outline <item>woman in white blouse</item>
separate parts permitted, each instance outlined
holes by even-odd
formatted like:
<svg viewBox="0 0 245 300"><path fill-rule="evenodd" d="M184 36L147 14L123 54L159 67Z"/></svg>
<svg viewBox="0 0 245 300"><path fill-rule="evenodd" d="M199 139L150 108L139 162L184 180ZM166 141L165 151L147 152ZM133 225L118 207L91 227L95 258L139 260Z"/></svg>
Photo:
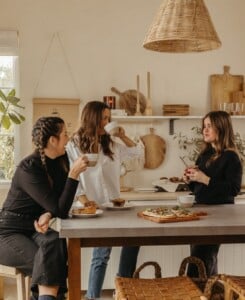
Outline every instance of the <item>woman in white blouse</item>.
<svg viewBox="0 0 245 300"><path fill-rule="evenodd" d="M90 153L98 153L98 159L97 163L94 167L90 167L79 176L79 185L77 191L77 195L79 195L79 200L85 203L89 201L94 201L99 205L114 199L120 198L120 168L122 160L144 156L144 149L141 143L136 144L129 138L125 134L124 128L120 127L118 133L115 138L106 133L104 127L110 122L111 116L110 108L105 103L98 101L91 101L86 104L82 112L80 122L80 127L73 135L72 139L67 145L67 152L71 163L83 154ZM105 275L107 265L111 251L111 247L94 248L89 277L88 290L86 295L87 299L99 299ZM121 252L118 275L122 277L132 277L136 265L139 247L123 247Z"/></svg>

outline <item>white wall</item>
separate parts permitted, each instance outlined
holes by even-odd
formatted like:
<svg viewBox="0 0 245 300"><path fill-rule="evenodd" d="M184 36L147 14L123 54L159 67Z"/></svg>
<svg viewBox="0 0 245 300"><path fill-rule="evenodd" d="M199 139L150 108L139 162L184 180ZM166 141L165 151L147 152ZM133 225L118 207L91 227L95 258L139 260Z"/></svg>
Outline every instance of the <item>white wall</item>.
<svg viewBox="0 0 245 300"><path fill-rule="evenodd" d="M244 36L245 20L244 16L245 6L245 0L209 0L205 1L223 45L219 50L201 53L185 54L173 54L159 53L143 49L142 45L145 35L162 0L105 0L101 1L89 0L0 0L0 29L18 29L20 34L20 96L26 106L25 114L28 120L21 126L20 141L20 158L29 153L31 149L32 101L33 97L79 97L84 102L95 99L102 100L103 95L111 94L110 89L113 85L122 91L132 88L136 88L136 75L140 73L142 92L146 94L146 72L150 70L152 77L152 95L154 114L161 114L161 108L163 103L190 103L192 115L203 115L210 109L210 100L209 74L223 74L223 64L231 65L231 74L243 74L245 70L245 41ZM178 176L182 171L182 166L178 159L178 149L172 138L168 133L168 121L153 123L157 133L167 140L167 153L164 163L157 169L152 171L146 170L136 175L132 173L126 176L126 180L130 180L135 185L150 184L152 180L164 176ZM140 125L125 125L131 134L146 134L150 123ZM188 131L193 126L193 122L176 121L176 131ZM59 33L60 41L56 37L51 44L54 33Z"/></svg>
<svg viewBox="0 0 245 300"><path fill-rule="evenodd" d="M142 46L145 35L162 0L35 0L0 0L0 29L18 29L20 34L20 96L26 107L25 113L27 120L20 128L20 158L31 152L32 98L37 97L79 97L84 102L95 99L102 100L103 95L111 94L110 89L113 85L121 91L136 87L136 75L140 73L142 92L146 94L146 72L150 70L152 79L152 95L154 114L161 114L162 104L187 103L191 104L191 115L204 115L210 108L210 97L209 74L223 74L223 65L231 65L231 74L245 74L245 41L244 37L245 19L245 0L209 0L205 1L223 45L219 50L201 53L185 54L165 54L145 50ZM148 128L153 124L156 129L156 133L165 139L167 144L167 151L164 163L157 170L145 170L144 172L130 173L126 176L126 183L136 185L150 185L151 181L162 176L179 176L183 167L178 158L179 153L176 144L168 133L168 121L138 125L126 124L125 127L131 135L147 133ZM187 254L188 250L184 247L166 248L165 253L162 247L157 247L155 251L160 251L160 255L166 257L170 264L163 264L164 275L176 274L177 269L176 264L172 264L171 253L175 253L179 260ZM175 121L175 130L187 132L197 121ZM153 257L155 253L145 247L141 249L140 258L144 257L144 261ZM112 276L107 276L105 287L111 287L116 270L112 269ZM236 121L234 125L242 132L244 138L243 121ZM55 33L59 33L63 48L59 45L59 40L55 39L50 47L52 38ZM221 250L220 262L223 266L226 257ZM220 268L221 272L233 271ZM69 68L65 60L69 61ZM238 268L235 272L241 273ZM85 269L87 274L88 265Z"/></svg>

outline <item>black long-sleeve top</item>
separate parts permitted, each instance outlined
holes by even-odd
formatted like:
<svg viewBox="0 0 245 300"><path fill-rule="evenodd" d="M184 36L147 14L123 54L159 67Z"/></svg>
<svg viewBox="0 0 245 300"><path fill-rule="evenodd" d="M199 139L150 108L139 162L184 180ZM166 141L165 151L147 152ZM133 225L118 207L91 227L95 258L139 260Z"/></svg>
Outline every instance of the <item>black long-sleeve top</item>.
<svg viewBox="0 0 245 300"><path fill-rule="evenodd" d="M73 201L76 190L77 189L78 181L67 177L69 168L69 162L66 154L55 159L46 158L47 172L41 162L40 156L38 152L34 152L34 153L22 160L16 170L6 199L3 205L3 210L7 210L13 212L31 216L35 219L45 212L50 212L55 217L66 218ZM50 178L48 178L47 173L49 174Z"/></svg>
<svg viewBox="0 0 245 300"><path fill-rule="evenodd" d="M240 160L238 156L234 151L228 150L223 151L219 157L207 166L206 163L214 153L214 149L211 148L199 156L196 162L196 164L202 172L203 171L210 179L209 184L207 185L197 182L191 182L189 186L191 190L195 195L196 202L204 204L219 204L234 203L234 198L239 192L241 187L242 173L242 165Z"/></svg>

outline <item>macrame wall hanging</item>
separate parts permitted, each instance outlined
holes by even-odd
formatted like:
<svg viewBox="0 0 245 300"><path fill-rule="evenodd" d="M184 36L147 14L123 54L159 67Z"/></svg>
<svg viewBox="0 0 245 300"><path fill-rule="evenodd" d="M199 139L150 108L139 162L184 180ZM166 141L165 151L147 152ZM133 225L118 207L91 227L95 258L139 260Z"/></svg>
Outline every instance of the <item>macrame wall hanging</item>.
<svg viewBox="0 0 245 300"><path fill-rule="evenodd" d="M50 41L38 79L34 89L33 106L33 123L40 117L45 116L58 116L64 119L66 123L68 134L72 134L74 132L78 125L80 102L79 90L78 90L68 58L63 44L60 37L59 33L54 33ZM51 53L51 49L54 45L55 41L61 50L63 59L65 63L65 66L67 69L77 96L77 98L73 98L61 97L46 97L36 97L41 80L44 75L44 71Z"/></svg>

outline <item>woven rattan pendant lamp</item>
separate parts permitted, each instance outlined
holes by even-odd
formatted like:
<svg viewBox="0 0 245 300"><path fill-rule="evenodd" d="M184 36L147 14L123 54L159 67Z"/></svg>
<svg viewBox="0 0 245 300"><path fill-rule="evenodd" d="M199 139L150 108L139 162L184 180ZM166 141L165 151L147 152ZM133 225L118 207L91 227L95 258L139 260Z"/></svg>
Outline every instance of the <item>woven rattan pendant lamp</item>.
<svg viewBox="0 0 245 300"><path fill-rule="evenodd" d="M143 43L143 47L149 50L164 52L177 52L181 53L188 52L198 52L211 50L219 48L221 46L221 42L215 30L208 11L203 0L163 0L158 12L151 26Z"/></svg>

